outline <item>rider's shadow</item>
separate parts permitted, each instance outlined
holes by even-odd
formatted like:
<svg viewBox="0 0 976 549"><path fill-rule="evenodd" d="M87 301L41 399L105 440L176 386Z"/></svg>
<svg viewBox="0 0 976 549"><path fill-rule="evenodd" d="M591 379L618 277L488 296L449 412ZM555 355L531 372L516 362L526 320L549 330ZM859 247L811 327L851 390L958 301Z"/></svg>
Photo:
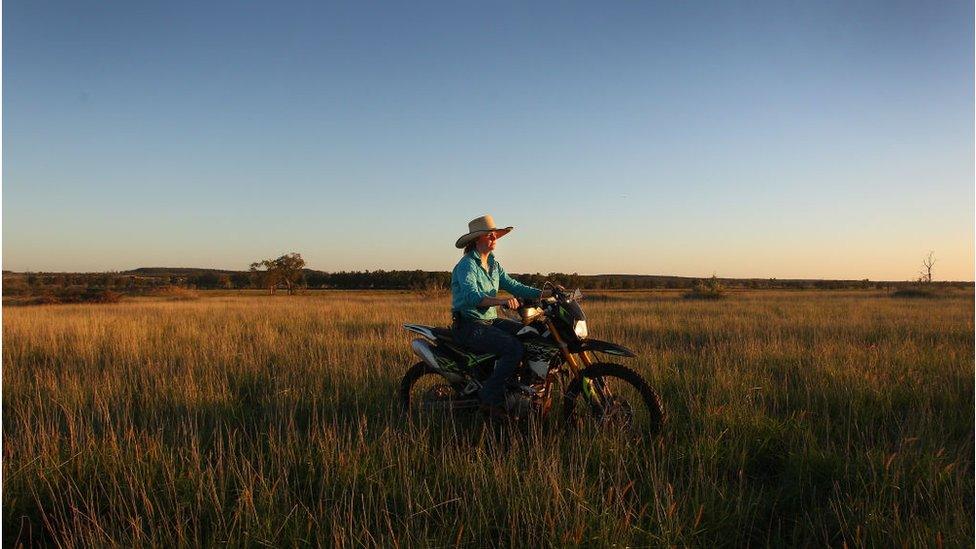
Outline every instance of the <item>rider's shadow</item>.
<svg viewBox="0 0 976 549"><path fill-rule="evenodd" d="M454 446L460 448L475 449L490 453L500 452L507 453L516 448L549 444L556 440L560 434L565 434L565 429L535 418L521 418L500 421L483 418L478 414L452 414L444 413L401 420L403 432L411 437L438 447Z"/></svg>

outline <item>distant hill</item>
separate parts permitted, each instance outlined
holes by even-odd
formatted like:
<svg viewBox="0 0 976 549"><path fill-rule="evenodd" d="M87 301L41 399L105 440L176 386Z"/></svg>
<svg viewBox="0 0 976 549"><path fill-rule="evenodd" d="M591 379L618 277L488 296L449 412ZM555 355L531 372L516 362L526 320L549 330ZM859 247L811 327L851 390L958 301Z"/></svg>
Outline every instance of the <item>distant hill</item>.
<svg viewBox="0 0 976 549"><path fill-rule="evenodd" d="M193 276L208 273L217 274L231 275L247 271L240 271L202 268L180 267L142 267L122 272L119 274L129 274L143 276Z"/></svg>

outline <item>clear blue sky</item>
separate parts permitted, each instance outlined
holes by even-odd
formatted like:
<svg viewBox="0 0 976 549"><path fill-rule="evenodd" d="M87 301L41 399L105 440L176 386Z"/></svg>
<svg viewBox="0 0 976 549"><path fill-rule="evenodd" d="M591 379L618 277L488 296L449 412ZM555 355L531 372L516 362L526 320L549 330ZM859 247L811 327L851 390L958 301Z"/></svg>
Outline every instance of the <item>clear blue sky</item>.
<svg viewBox="0 0 976 549"><path fill-rule="evenodd" d="M472 218L487 213L517 229L499 242L498 257L510 272L625 273L772 277L914 279L926 251L936 250L936 279L974 279L973 2L707 2L469 3L110 2L9 0L3 14L3 267L15 270L118 270L144 266L189 266L245 269L251 261L298 250L315 269L451 269L459 256L452 244Z"/></svg>

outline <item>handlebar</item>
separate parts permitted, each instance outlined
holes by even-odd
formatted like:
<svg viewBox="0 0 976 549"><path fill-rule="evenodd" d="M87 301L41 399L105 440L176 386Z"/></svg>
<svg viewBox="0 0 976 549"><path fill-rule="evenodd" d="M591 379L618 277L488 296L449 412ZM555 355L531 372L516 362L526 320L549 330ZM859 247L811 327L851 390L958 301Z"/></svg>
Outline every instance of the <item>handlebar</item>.
<svg viewBox="0 0 976 549"><path fill-rule="evenodd" d="M564 300L570 295L567 289L561 286L562 285L555 284L548 280L546 280L543 285L543 291L547 287L552 291L553 296L560 300Z"/></svg>
<svg viewBox="0 0 976 549"><path fill-rule="evenodd" d="M573 298L575 293L568 290L560 285L555 284L548 280L543 283L542 290L549 289L553 298L559 301L565 301ZM514 312L532 306L542 306L545 300L538 298L526 298L514 297L518 304L518 308L513 311L504 306L499 307L501 310L506 312L510 311Z"/></svg>
<svg viewBox="0 0 976 549"><path fill-rule="evenodd" d="M546 299L536 298L524 298L514 297L518 304L518 308L514 310L510 310L505 306L500 306L499 308L502 315L513 320L520 320L526 323L526 311L531 307L541 307L544 311L548 308L547 303L552 304L554 299L557 302L565 302L571 300L583 298L579 290L571 291L559 285L553 283L547 280L543 284L543 290L550 289L552 296Z"/></svg>

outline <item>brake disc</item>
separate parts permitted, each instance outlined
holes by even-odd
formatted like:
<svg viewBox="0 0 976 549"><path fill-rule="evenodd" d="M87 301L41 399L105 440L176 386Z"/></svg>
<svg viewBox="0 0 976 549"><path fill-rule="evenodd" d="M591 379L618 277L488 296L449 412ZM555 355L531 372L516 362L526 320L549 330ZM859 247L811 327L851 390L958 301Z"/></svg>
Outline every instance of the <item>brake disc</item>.
<svg viewBox="0 0 976 549"><path fill-rule="evenodd" d="M602 413L600 416L600 422L613 423L628 427L632 424L634 417L634 413L633 408L627 400L614 396L609 403L605 405Z"/></svg>

